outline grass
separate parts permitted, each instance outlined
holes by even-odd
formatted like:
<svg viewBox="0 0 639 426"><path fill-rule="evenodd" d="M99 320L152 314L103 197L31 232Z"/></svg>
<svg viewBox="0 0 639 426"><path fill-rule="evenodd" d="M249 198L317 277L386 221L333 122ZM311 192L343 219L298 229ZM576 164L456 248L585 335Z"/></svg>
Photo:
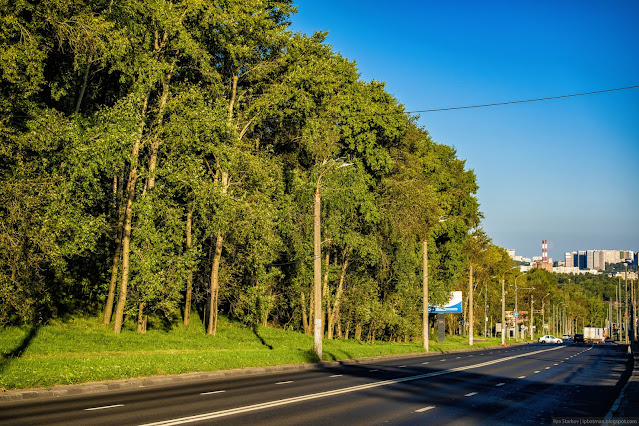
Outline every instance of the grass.
<svg viewBox="0 0 639 426"><path fill-rule="evenodd" d="M259 327L257 331L223 317L219 319L217 337L206 335L202 324L195 315L189 327L179 327L172 330L151 329L143 336L128 327L119 334L113 333L111 326L102 325L99 319L76 317L63 321L54 321L40 328L8 327L0 329L0 390L19 389L139 377L289 364L302 364L318 361L313 352L313 337L301 333L268 327ZM370 343L352 340L331 340L323 339L323 360L331 361L397 354L423 353L421 342L398 343L380 342ZM430 342L430 351L446 351L458 349L470 349L467 338L447 335L445 343ZM474 347L491 347L500 345L500 338L476 339Z"/></svg>

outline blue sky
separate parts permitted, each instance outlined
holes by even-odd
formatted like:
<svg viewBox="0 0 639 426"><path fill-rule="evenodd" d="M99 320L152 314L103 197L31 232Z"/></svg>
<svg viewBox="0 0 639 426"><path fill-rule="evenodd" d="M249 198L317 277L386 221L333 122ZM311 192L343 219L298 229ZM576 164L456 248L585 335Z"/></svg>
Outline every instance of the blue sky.
<svg viewBox="0 0 639 426"><path fill-rule="evenodd" d="M639 2L632 0L598 1L547 0L525 1L405 1L400 2L308 0L296 2L299 12L293 16L291 30L311 34L316 30L329 31L327 43L349 60L355 61L363 81L385 81L387 90L409 111L494 103L565 95L639 85ZM541 240L549 239L549 256L561 261L565 251L596 249L639 250L639 88L542 102L420 114L420 123L437 142L453 146L469 168L475 171L480 189L477 195L484 215L483 227L495 244L529 257L541 255Z"/></svg>

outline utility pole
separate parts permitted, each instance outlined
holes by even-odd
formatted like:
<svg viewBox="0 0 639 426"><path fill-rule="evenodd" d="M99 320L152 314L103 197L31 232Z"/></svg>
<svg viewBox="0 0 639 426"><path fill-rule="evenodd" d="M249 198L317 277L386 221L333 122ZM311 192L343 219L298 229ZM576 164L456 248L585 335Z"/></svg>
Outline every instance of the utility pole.
<svg viewBox="0 0 639 426"><path fill-rule="evenodd" d="M625 316L624 320L625 328L625 343L628 344L629 342L629 337L628 333L629 329L628 324L628 296L627 275L627 263L624 263L625 269L624 277L625 285L625 297L624 301L625 309Z"/></svg>
<svg viewBox="0 0 639 426"><path fill-rule="evenodd" d="M531 303L530 322L530 339L531 341L535 339L533 337L534 317L534 297L531 293Z"/></svg>
<svg viewBox="0 0 639 426"><path fill-rule="evenodd" d="M503 274L502 276L501 287L502 294L501 303L501 315L501 341L503 347L505 344L505 333L507 329L506 325L505 324L505 278Z"/></svg>
<svg viewBox="0 0 639 426"><path fill-rule="evenodd" d="M473 346L473 325L474 321L473 312L473 266L471 261L469 265L469 271L470 269L469 276L469 324L468 328L469 336L469 345Z"/></svg>

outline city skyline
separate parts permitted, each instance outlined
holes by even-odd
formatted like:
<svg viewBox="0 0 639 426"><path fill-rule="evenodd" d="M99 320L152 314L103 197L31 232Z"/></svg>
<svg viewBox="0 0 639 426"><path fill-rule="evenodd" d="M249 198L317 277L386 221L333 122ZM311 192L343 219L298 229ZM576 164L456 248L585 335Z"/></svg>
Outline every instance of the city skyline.
<svg viewBox="0 0 639 426"><path fill-rule="evenodd" d="M378 1L339 2L330 0L298 2L298 14L293 16L291 30L311 34L316 30L328 31L327 42L348 59L356 62L363 81L383 81L388 91L410 112L543 98L635 86L639 84L639 3L628 1L605 3L590 1L459 2L409 1L394 9ZM550 257L561 258L568 251L600 247L639 250L639 197L634 189L639 176L639 88L590 95L489 107L416 113L418 123L428 130L434 141L455 147L458 155L477 176L479 206L484 215L482 227L498 247L513 248L529 258L541 253L540 241L547 238Z"/></svg>

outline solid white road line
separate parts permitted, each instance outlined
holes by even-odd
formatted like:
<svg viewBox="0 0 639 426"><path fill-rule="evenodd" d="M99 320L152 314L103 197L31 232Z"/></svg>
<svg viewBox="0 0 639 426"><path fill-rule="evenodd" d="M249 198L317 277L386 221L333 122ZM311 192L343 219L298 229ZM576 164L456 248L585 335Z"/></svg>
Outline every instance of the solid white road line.
<svg viewBox="0 0 639 426"><path fill-rule="evenodd" d="M461 367L418 375L380 381L338 389L272 401L207 413L146 424L145 426L161 426L176 425L204 421L227 416L255 411L282 406L290 404L349 393L406 382L423 379L486 366L504 362L514 359L563 348L561 347L556 347L551 349L545 349L507 357L499 359ZM282 383L289 383L292 381L287 381Z"/></svg>
<svg viewBox="0 0 639 426"><path fill-rule="evenodd" d="M200 393L200 395L208 395L222 393L227 392L224 390L219 390L215 391L205 392Z"/></svg>
<svg viewBox="0 0 639 426"><path fill-rule="evenodd" d="M91 411L98 410L107 409L119 407L125 406L122 404L115 404L117 405L102 406L100 407L88 408L83 411Z"/></svg>
<svg viewBox="0 0 639 426"><path fill-rule="evenodd" d="M429 406L427 407L422 408L414 411L417 413L419 413L427 411L435 408L435 406Z"/></svg>

